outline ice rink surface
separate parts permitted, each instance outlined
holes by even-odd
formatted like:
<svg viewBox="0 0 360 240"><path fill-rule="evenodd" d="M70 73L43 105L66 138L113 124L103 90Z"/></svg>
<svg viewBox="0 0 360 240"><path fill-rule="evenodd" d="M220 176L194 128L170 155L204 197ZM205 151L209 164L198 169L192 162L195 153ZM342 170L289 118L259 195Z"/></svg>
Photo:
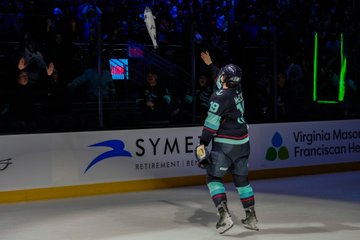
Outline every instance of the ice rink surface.
<svg viewBox="0 0 360 240"><path fill-rule="evenodd" d="M286 178L259 180L251 182L255 192L257 213L260 231L256 232L244 229L241 225L240 221L244 214L235 189L231 183L227 183L229 207L235 223L234 227L222 235L218 234L214 228L218 217L205 185L159 190L67 199L5 204L0 204L0 240L7 240L146 240L184 240L241 239L252 240L256 239L267 240L360 240L360 171L338 173L314 175Z"/></svg>

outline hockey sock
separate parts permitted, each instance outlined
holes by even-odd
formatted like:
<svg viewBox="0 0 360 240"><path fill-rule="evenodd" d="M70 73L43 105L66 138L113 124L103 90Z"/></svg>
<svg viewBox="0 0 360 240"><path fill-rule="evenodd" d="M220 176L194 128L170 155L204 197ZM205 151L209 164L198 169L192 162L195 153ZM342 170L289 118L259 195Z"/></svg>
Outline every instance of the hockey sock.
<svg viewBox="0 0 360 240"><path fill-rule="evenodd" d="M227 200L225 187L224 187L223 183L219 182L209 182L207 185L210 192L210 194L214 203L216 207L222 202Z"/></svg>
<svg viewBox="0 0 360 240"><path fill-rule="evenodd" d="M255 205L255 199L252 187L251 188L250 184L244 187L238 187L236 188L238 192L240 199L245 210L246 209L250 207Z"/></svg>

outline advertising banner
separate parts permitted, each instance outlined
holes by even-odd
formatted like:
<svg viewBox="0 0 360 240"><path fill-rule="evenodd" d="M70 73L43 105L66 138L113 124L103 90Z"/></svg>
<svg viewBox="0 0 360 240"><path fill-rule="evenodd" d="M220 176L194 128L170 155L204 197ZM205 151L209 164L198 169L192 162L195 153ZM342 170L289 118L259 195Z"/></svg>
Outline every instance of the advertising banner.
<svg viewBox="0 0 360 240"><path fill-rule="evenodd" d="M14 135L6 135L0 136L0 191L75 185L166 178L201 175L206 173L197 167L193 151L198 142L202 127L186 127L182 128L173 128L126 130L40 134ZM345 120L339 121L264 124L250 125L251 155L249 159L249 170L273 169L360 161L360 120Z"/></svg>
<svg viewBox="0 0 360 240"><path fill-rule="evenodd" d="M346 121L306 122L296 123L260 124L251 126L250 134L252 142L252 148L250 160L250 169L254 170L274 168L283 168L324 164L328 164L360 161L360 120L348 120Z"/></svg>

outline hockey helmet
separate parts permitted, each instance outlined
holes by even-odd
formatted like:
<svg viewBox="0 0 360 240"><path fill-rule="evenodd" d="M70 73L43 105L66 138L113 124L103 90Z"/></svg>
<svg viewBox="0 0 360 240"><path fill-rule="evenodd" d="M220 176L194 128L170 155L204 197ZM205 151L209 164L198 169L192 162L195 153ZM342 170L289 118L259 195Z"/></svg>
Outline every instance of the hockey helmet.
<svg viewBox="0 0 360 240"><path fill-rule="evenodd" d="M242 76L242 69L236 65L232 64L229 64L220 69L219 76L224 76L224 80L223 80L227 85L231 86L235 86L239 84L240 84Z"/></svg>

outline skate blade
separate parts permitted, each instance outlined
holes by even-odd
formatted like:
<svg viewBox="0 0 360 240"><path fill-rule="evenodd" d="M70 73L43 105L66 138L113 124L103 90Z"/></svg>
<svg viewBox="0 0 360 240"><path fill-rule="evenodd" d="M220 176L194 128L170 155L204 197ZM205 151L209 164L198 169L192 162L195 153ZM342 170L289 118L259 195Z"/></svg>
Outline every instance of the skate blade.
<svg viewBox="0 0 360 240"><path fill-rule="evenodd" d="M217 231L221 234L225 233L226 232L234 226L233 222L231 223L221 227L217 228Z"/></svg>
<svg viewBox="0 0 360 240"><path fill-rule="evenodd" d="M259 231L259 228L256 226L243 225L245 224L242 225L247 229L255 231Z"/></svg>

